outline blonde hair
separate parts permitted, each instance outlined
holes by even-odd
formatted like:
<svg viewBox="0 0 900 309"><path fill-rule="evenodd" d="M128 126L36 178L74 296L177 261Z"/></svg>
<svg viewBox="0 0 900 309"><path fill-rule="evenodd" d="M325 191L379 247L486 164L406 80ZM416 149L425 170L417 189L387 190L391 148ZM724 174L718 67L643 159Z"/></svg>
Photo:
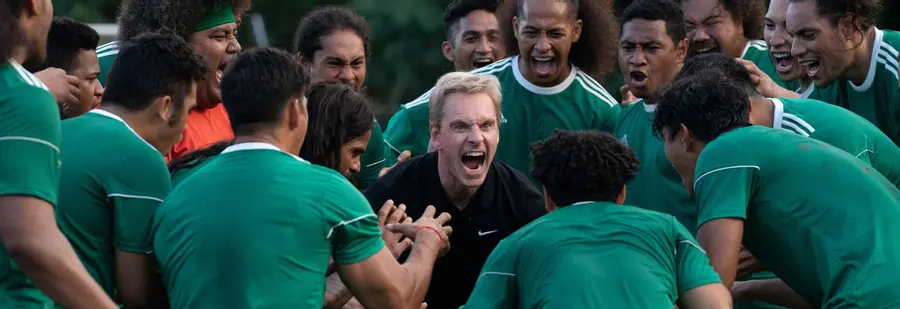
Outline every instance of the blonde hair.
<svg viewBox="0 0 900 309"><path fill-rule="evenodd" d="M501 118L501 91L499 81L494 75L478 75L466 72L452 72L444 75L439 79L431 92L429 100L430 120L432 124L439 124L444 115L443 110L446 98L450 95L456 93L464 93L468 94L481 93L485 93L492 99L494 106L498 125Z"/></svg>

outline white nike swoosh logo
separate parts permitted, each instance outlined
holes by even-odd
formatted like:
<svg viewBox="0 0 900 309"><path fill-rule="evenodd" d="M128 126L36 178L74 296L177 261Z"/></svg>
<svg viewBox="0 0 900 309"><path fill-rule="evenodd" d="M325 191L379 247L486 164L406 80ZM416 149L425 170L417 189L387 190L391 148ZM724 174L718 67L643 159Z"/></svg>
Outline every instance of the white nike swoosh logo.
<svg viewBox="0 0 900 309"><path fill-rule="evenodd" d="M498 230L491 230L493 231L484 232L480 231L478 232L478 236L483 236L494 233L500 231Z"/></svg>

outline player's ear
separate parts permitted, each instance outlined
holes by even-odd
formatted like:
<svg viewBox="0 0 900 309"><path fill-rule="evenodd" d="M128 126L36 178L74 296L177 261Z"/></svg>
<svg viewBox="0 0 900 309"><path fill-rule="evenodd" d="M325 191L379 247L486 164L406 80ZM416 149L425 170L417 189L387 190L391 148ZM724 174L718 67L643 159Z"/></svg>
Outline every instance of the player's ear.
<svg viewBox="0 0 900 309"><path fill-rule="evenodd" d="M688 39L686 38L677 43L675 47L676 49L676 63L681 64L685 61L687 53L688 45Z"/></svg>
<svg viewBox="0 0 900 309"><path fill-rule="evenodd" d="M175 114L175 108L174 103L171 96L161 96L154 99L151 105L151 109L157 118L164 123L169 123L169 118Z"/></svg>
<svg viewBox="0 0 900 309"><path fill-rule="evenodd" d="M518 16L514 16L512 20L513 31L514 37L518 40L520 39L519 36Z"/></svg>
<svg viewBox="0 0 900 309"><path fill-rule="evenodd" d="M430 144L436 149L441 147L439 140L440 131L440 127L438 123L437 123L433 121L431 122L430 123Z"/></svg>
<svg viewBox="0 0 900 309"><path fill-rule="evenodd" d="M306 103L306 99L304 95L300 97L291 99L288 103L285 109L284 114L285 112L289 129L294 130L301 126L302 123L304 123L303 118L307 118Z"/></svg>
<svg viewBox="0 0 900 309"><path fill-rule="evenodd" d="M543 190L543 192L545 204L545 210L549 213L557 209L558 208L555 202L551 199L549 195L546 187L544 185Z"/></svg>
<svg viewBox="0 0 900 309"><path fill-rule="evenodd" d="M451 62L455 62L455 58L452 52L453 48L452 44L448 41L444 41L441 45L442 52L444 56L447 60Z"/></svg>
<svg viewBox="0 0 900 309"><path fill-rule="evenodd" d="M573 28L573 30L572 43L573 43L577 42L580 38L582 32L583 22L581 19L577 19L575 24Z"/></svg>
<svg viewBox="0 0 900 309"><path fill-rule="evenodd" d="M692 152L693 142L694 137L693 137L692 133L684 124L680 124L681 141L680 139L680 141L684 150L688 152Z"/></svg>
<svg viewBox="0 0 900 309"><path fill-rule="evenodd" d="M615 202L619 205L623 205L626 197L626 187L628 186L623 186Z"/></svg>

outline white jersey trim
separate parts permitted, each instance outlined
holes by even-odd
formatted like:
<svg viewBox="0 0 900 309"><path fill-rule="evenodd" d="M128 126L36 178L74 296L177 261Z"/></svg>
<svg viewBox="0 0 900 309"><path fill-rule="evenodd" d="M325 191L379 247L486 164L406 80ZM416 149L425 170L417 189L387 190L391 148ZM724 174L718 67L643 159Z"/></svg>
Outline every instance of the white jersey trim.
<svg viewBox="0 0 900 309"><path fill-rule="evenodd" d="M109 50L118 48L119 46L118 41L114 41L107 43L97 47L96 52L98 54L105 52Z"/></svg>
<svg viewBox="0 0 900 309"><path fill-rule="evenodd" d="M331 228L326 236L326 239L330 239L332 235L334 230L339 227L345 225L364 219L368 217L375 217L377 216L373 213L369 214L366 214L350 220L346 221L342 221L338 223L331 227Z"/></svg>
<svg viewBox="0 0 900 309"><path fill-rule="evenodd" d="M88 112L91 113L107 117L118 121L125 125L131 132L148 146L155 151L159 151L152 145L144 139L131 127L121 118L119 116L102 109L94 109Z"/></svg>
<svg viewBox="0 0 900 309"><path fill-rule="evenodd" d="M718 168L707 172L703 174L694 181L694 186L696 187L700 180L709 175L718 172L726 170L734 169L749 168L759 170L757 171L761 170L759 166L751 165L736 165L734 166L730 166Z"/></svg>
<svg viewBox="0 0 900 309"><path fill-rule="evenodd" d="M56 146L49 142L41 139L31 137L19 136L5 136L0 138L0 142L7 141L24 141L36 143L45 145L51 148L58 154L60 153L60 149Z"/></svg>
<svg viewBox="0 0 900 309"><path fill-rule="evenodd" d="M765 42L760 40L748 40L743 50L740 58L744 59L742 58L746 57L746 55L750 47L752 46L752 47L761 51L768 51L768 48Z"/></svg>
<svg viewBox="0 0 900 309"><path fill-rule="evenodd" d="M119 49L115 49L113 50L107 51L102 53L98 53L96 57L101 58L109 56L116 55L119 53Z"/></svg>
<svg viewBox="0 0 900 309"><path fill-rule="evenodd" d="M589 92L593 94L605 102L612 107L618 105L618 102L598 83L591 77L579 69L575 68L577 70L576 77L585 89Z"/></svg>
<svg viewBox="0 0 900 309"><path fill-rule="evenodd" d="M12 66L19 74L22 79L28 84L34 87L49 91L49 88L37 77L29 72L25 69L18 63L10 59L9 61Z"/></svg>
<svg viewBox="0 0 900 309"><path fill-rule="evenodd" d="M657 108L657 104L648 104L645 102L641 102L644 108L645 112L650 113L655 113ZM642 98L641 101L643 101Z"/></svg>
<svg viewBox="0 0 900 309"><path fill-rule="evenodd" d="M480 280L483 277L487 275L501 276L508 277L516 277L516 275L512 273L501 272L487 271L479 275L478 280L477 278L476 282Z"/></svg>
<svg viewBox="0 0 900 309"><path fill-rule="evenodd" d="M163 200L158 198L147 196L133 195L116 193L112 193L107 195L108 198L116 197L134 199L140 199L156 201L160 203L164 202L163 201Z"/></svg>
<svg viewBox="0 0 900 309"><path fill-rule="evenodd" d="M475 74L482 75L487 74L491 74L505 70L509 66L512 61L513 57L503 59L486 66L469 72ZM415 99L402 105L408 109L422 104L426 104L430 102L430 93L433 91L434 87L433 87Z"/></svg>
<svg viewBox="0 0 900 309"><path fill-rule="evenodd" d="M578 70L575 66L570 63L571 68L569 76L564 81L557 85L550 87L541 87L533 84L524 77L519 69L518 63L520 56L516 56L511 60L512 64L513 74L517 82L524 88L536 94L547 95L552 95L560 93L567 89L574 81Z"/></svg>
<svg viewBox="0 0 900 309"><path fill-rule="evenodd" d="M268 143L260 142L246 142L232 145L223 150L220 154L224 154L234 152L252 150L271 150L280 152L288 155L299 161L305 163L309 162L303 159L298 156L288 153L273 145Z"/></svg>
<svg viewBox="0 0 900 309"><path fill-rule="evenodd" d="M678 252L677 247L679 244L686 243L695 248L701 251L704 255L708 253L698 245L693 242L689 240L681 240L676 243L675 250L675 255Z"/></svg>
<svg viewBox="0 0 900 309"><path fill-rule="evenodd" d="M855 85L852 81L848 80L848 84L852 87L852 89L858 92L865 92L871 87L874 82L878 60L878 53L881 48L883 36L883 32L877 28L874 28L875 34L875 38L873 42L872 49L872 54L870 60L870 66L868 70L867 76L862 85Z"/></svg>
<svg viewBox="0 0 900 309"><path fill-rule="evenodd" d="M784 129L782 126L782 118L784 113L784 109L783 102L776 98L770 98L774 106L773 117L773 128L778 129Z"/></svg>

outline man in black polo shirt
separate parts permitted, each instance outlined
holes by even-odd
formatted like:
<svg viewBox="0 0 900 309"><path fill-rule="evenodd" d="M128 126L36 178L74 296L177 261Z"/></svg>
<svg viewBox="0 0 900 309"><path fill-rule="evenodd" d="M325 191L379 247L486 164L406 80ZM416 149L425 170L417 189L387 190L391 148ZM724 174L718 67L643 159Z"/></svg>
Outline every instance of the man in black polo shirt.
<svg viewBox="0 0 900 309"><path fill-rule="evenodd" d="M405 204L407 216L420 216L428 205L434 205L439 212L446 212L453 216L449 224L453 229L450 253L436 261L429 290L425 300L429 309L457 308L467 300L477 280L479 273L487 258L500 240L545 213L543 196L526 177L509 166L493 160L499 139L500 99L499 81L491 75L476 75L469 73L453 72L439 79L430 97L431 141L436 151L403 162L376 182L364 195L376 211L390 198L397 205Z"/></svg>

